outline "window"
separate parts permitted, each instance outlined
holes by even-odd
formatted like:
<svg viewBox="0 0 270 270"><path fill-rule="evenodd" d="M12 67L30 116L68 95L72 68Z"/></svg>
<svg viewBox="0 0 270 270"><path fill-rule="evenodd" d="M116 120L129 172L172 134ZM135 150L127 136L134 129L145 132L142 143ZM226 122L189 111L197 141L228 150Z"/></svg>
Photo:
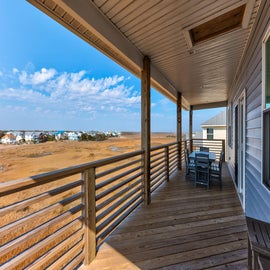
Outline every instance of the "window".
<svg viewBox="0 0 270 270"><path fill-rule="evenodd" d="M270 135L270 109L269 109L265 111L263 117L263 135L264 139L263 144L263 168L264 166L263 173L263 180L266 186L270 187L270 159L269 155L270 151L270 139L269 141Z"/></svg>
<svg viewBox="0 0 270 270"><path fill-rule="evenodd" d="M213 140L214 138L214 132L213 128L207 128L207 139L209 140Z"/></svg>
<svg viewBox="0 0 270 270"><path fill-rule="evenodd" d="M265 185L269 188L270 188L270 32L264 43L263 66L263 84L264 98L264 102L263 107L264 105L263 118L263 181Z"/></svg>
<svg viewBox="0 0 270 270"><path fill-rule="evenodd" d="M266 109L270 108L270 36L265 44L265 107Z"/></svg>
<svg viewBox="0 0 270 270"><path fill-rule="evenodd" d="M228 121L227 119L228 135L228 145L231 149L233 144L232 143L233 140L232 133L233 135L232 131L233 133L232 127L233 111L233 102L230 102L232 103L228 106L227 117Z"/></svg>

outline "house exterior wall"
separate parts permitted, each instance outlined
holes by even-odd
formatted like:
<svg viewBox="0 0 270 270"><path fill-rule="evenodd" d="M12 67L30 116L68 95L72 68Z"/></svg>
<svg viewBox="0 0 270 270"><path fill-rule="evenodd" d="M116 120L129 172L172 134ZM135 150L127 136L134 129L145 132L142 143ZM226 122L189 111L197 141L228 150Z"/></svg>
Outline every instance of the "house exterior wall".
<svg viewBox="0 0 270 270"><path fill-rule="evenodd" d="M231 123L227 123L229 127L231 124L231 138L228 149L228 162L233 179L236 171L235 164L235 148L236 142L235 125L237 125L235 111L235 107L242 92L245 91L246 99L245 116L246 120L245 125L245 157L244 161L245 167L245 212L247 216L270 222L270 191L266 188L262 182L262 110L263 112L262 103L262 41L270 25L270 1L263 0L259 8L258 14L247 46L247 50L245 54L235 81L230 92L228 102L229 106L228 111L228 118Z"/></svg>
<svg viewBox="0 0 270 270"><path fill-rule="evenodd" d="M214 139L222 139L226 140L226 126L210 126L206 127L203 127L203 139L207 139L207 128L213 128Z"/></svg>

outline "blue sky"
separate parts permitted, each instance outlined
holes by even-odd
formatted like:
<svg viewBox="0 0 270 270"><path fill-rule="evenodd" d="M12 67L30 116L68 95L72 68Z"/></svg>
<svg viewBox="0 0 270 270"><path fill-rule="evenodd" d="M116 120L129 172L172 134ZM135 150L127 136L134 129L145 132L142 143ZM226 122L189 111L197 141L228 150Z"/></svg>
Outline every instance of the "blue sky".
<svg viewBox="0 0 270 270"><path fill-rule="evenodd" d="M140 131L140 80L82 40L34 7L26 1L10 0L1 0L0 23L1 40L0 45L0 112L1 116L0 130L13 129L31 129L50 130L55 129L78 130L106 130L129 131ZM176 128L176 105L152 88L151 93L151 131L160 131L175 132ZM200 130L200 124L224 109L219 108L194 112L194 130ZM188 131L188 112L183 110L183 131Z"/></svg>

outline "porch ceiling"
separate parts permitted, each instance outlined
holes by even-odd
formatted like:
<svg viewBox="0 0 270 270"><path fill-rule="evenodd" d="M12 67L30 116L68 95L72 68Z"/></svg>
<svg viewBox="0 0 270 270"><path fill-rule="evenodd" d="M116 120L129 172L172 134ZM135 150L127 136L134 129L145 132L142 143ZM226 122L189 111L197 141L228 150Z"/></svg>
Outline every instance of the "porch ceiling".
<svg viewBox="0 0 270 270"><path fill-rule="evenodd" d="M196 109L222 106L226 105L229 89L235 77L236 71L240 67L243 54L261 0L155 0L49 0L27 0L89 43L123 66L137 76L141 74L143 55L147 55L151 61L151 79L153 87L175 102L177 90L183 94L183 107L188 108L190 104ZM246 4L241 26L234 30L193 45L189 34L190 30L224 14Z"/></svg>

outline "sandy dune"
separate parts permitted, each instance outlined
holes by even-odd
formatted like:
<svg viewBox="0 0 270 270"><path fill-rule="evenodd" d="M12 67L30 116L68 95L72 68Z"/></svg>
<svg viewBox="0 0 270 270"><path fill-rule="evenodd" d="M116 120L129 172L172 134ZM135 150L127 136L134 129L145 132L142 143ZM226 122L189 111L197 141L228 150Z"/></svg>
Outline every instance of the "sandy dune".
<svg viewBox="0 0 270 270"><path fill-rule="evenodd" d="M69 141L55 142L48 142L39 144L17 145L0 145L0 181L2 182L34 175L84 163L85 163L104 158L139 150L141 146L140 138L140 134L132 134L97 142L92 141L86 142ZM158 133L151 136L151 145L154 146L168 143L176 141L176 138L166 133Z"/></svg>

